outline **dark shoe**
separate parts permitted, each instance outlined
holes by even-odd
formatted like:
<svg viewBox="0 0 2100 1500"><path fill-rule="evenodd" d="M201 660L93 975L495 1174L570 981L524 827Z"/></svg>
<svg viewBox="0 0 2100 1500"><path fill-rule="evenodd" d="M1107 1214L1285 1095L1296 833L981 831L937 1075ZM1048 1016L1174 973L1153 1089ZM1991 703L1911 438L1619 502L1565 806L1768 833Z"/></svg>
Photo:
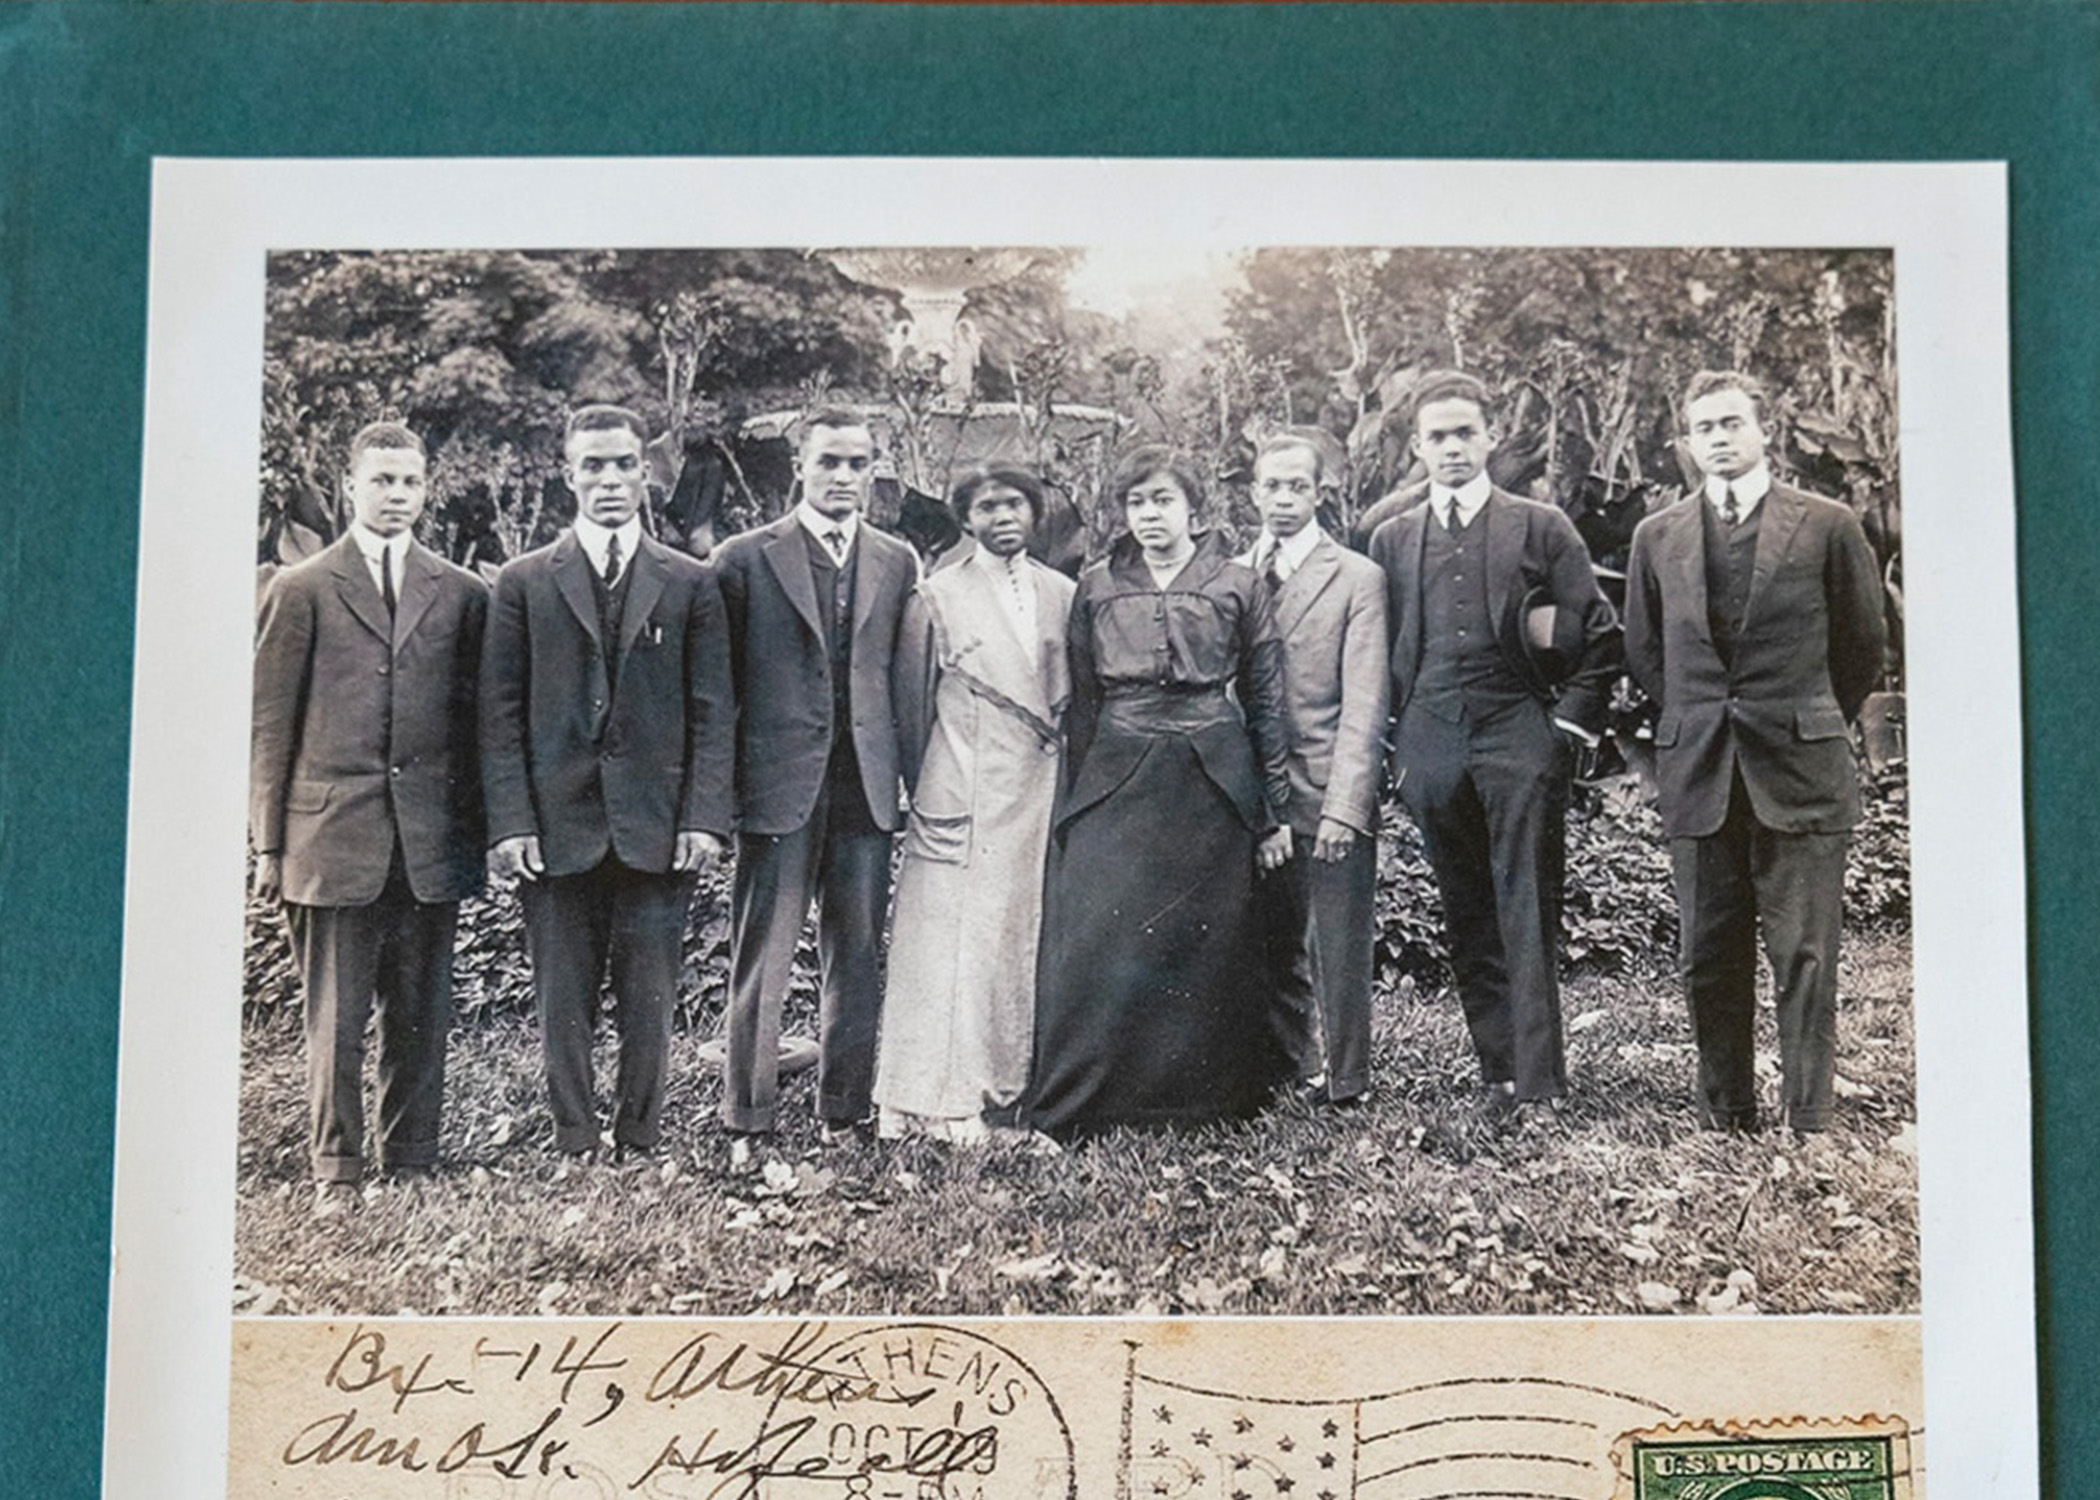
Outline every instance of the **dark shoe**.
<svg viewBox="0 0 2100 1500"><path fill-rule="evenodd" d="M874 1128L870 1121L853 1122L828 1120L821 1122L820 1136L821 1144L827 1148L842 1148L874 1141Z"/></svg>

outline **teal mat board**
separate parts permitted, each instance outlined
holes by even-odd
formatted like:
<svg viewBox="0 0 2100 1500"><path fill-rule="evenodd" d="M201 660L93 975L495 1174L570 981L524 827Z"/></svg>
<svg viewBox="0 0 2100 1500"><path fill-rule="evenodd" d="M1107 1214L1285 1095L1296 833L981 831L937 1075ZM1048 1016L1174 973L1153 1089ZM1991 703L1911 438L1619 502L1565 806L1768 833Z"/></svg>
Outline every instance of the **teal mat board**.
<svg viewBox="0 0 2100 1500"><path fill-rule="evenodd" d="M2085 1237L2100 1225L2090 1082L2100 1071L2091 977L2099 972L2100 688L2091 667L2100 501L2088 450L2100 425L2100 8L2092 4L1815 4L1070 7L47 4L0 7L0 1092L9 1120L0 1143L0 1489L54 1499L97 1490L141 421L150 158L164 156L859 153L2009 160L2030 852L2046 1480L2066 1500L2088 1493L2079 1462L2100 1452L2100 1309ZM2019 996L1994 997L2012 1025Z"/></svg>

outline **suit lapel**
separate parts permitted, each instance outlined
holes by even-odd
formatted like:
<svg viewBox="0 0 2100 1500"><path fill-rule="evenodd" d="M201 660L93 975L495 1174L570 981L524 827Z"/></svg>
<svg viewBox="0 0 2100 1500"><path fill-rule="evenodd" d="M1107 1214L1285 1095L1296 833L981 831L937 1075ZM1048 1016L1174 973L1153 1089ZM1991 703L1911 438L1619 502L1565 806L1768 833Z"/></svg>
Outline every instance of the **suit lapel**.
<svg viewBox="0 0 2100 1500"><path fill-rule="evenodd" d="M590 576L589 560L572 528L558 540L551 563L551 569L559 591L591 639L602 647L598 610Z"/></svg>
<svg viewBox="0 0 2100 1500"><path fill-rule="evenodd" d="M404 551L403 567L392 632L392 649L398 652L435 600L442 564L426 549L412 542Z"/></svg>
<svg viewBox="0 0 2100 1500"><path fill-rule="evenodd" d="M348 532L334 544L335 557L331 565L339 595L352 614L381 641L391 643L392 633L383 599L363 555L352 536Z"/></svg>
<svg viewBox="0 0 2100 1500"><path fill-rule="evenodd" d="M824 633L802 528L792 513L780 523L776 523L774 534L763 544L763 554L786 595L814 636L821 642Z"/></svg>
<svg viewBox="0 0 2100 1500"><path fill-rule="evenodd" d="M1706 499L1703 489L1694 492L1690 500L1681 506L1682 513L1665 534L1670 542L1666 564L1676 575L1676 586L1688 603L1689 616L1702 636L1711 641L1708 584L1705 553Z"/></svg>
<svg viewBox="0 0 2100 1500"><path fill-rule="evenodd" d="M661 544L644 535L638 544L628 585L628 594L623 606L618 648L622 658L633 644L666 585L669 571Z"/></svg>
<svg viewBox="0 0 2100 1500"><path fill-rule="evenodd" d="M1433 523L1430 505L1426 501L1411 512L1412 532L1403 538L1405 566L1411 579L1410 600L1404 625L1408 637L1401 642L1403 659L1406 663L1410 684L1419 669L1424 640L1424 586L1428 527Z"/></svg>
<svg viewBox="0 0 2100 1500"><path fill-rule="evenodd" d="M1511 498L1496 490L1486 503L1486 553L1489 617L1499 631L1501 621L1507 618L1511 593L1522 578L1522 564L1526 529L1521 511Z"/></svg>
<svg viewBox="0 0 2100 1500"><path fill-rule="evenodd" d="M1744 610L1744 628L1754 618L1759 600L1806 514L1806 508L1793 493L1774 484L1768 491L1763 503L1764 517L1759 527L1751 583Z"/></svg>
<svg viewBox="0 0 2100 1500"><path fill-rule="evenodd" d="M1335 541L1323 536L1300 567L1287 578L1277 596L1276 613L1279 632L1286 637L1292 634L1339 571L1339 560Z"/></svg>

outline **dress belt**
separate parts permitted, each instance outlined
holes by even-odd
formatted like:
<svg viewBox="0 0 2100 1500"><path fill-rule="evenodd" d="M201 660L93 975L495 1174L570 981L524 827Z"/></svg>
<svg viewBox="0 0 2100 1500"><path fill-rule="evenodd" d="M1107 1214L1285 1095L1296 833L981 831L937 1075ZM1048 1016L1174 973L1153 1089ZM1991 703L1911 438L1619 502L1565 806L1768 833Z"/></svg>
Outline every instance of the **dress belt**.
<svg viewBox="0 0 2100 1500"><path fill-rule="evenodd" d="M1240 726L1244 722L1240 709L1225 687L1216 684L1191 687L1138 684L1113 686L1106 694L1102 712L1103 728L1136 733L1189 732L1224 725Z"/></svg>

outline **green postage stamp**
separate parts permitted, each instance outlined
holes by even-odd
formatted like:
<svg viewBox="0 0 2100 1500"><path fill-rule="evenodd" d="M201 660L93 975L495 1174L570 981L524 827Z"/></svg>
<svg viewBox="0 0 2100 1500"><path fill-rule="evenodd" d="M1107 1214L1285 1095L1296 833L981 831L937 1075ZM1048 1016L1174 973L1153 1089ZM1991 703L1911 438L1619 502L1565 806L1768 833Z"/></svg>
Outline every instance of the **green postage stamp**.
<svg viewBox="0 0 2100 1500"><path fill-rule="evenodd" d="M1620 1439L1613 1454L1620 1484L1614 1500L1913 1500L1911 1438L1907 1425L1898 1419L1867 1417L1856 1420L1678 1424L1628 1433Z"/></svg>

